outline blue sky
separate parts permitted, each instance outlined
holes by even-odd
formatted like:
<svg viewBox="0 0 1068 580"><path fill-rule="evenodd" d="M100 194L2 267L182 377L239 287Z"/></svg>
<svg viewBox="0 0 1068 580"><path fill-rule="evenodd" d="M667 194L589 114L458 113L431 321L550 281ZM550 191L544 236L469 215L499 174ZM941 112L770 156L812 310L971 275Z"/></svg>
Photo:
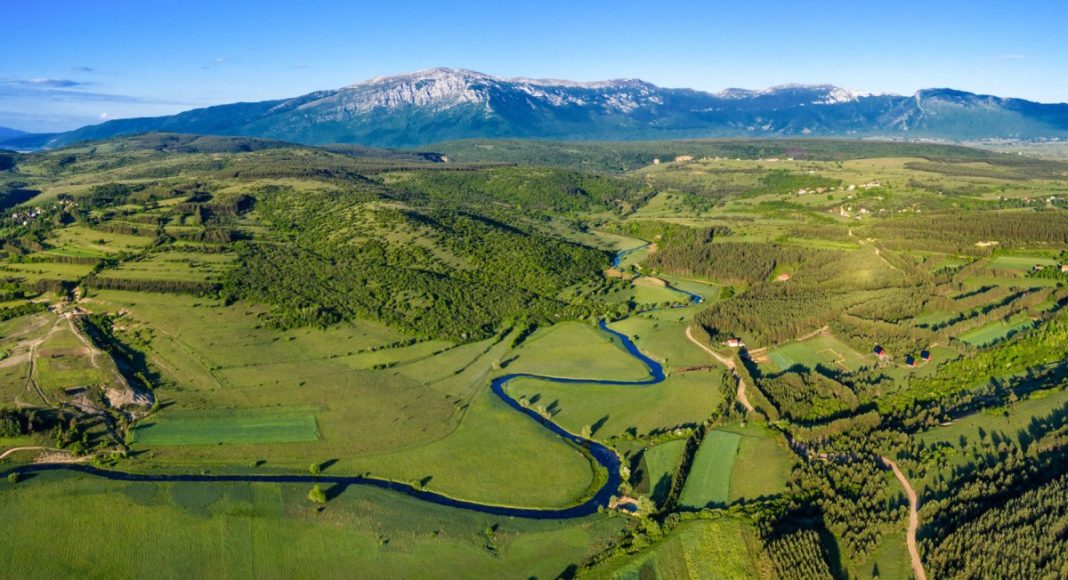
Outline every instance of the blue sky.
<svg viewBox="0 0 1068 580"><path fill-rule="evenodd" d="M375 76L440 66L467 68L496 75L594 80L637 77L664 86L717 90L730 87L759 88L786 83L830 83L852 89L910 94L919 88L944 87L1052 102L1068 102L1068 43L1062 29L1068 18L1068 3L1045 1L940 0L883 2L849 1L678 2L596 1L481 2L375 1L23 0L5 2L0 28L5 57L0 61L0 125L35 131L63 130L112 118L166 114L205 105L295 96L319 89L336 88Z"/></svg>

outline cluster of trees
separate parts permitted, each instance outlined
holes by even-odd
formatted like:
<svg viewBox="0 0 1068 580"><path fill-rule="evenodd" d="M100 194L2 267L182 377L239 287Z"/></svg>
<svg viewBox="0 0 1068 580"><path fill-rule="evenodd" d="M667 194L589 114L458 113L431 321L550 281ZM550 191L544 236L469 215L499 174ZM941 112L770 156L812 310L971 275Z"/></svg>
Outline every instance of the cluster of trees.
<svg viewBox="0 0 1068 580"><path fill-rule="evenodd" d="M715 157L754 159L792 157L798 159L823 160L841 160L882 157L918 157L933 160L983 160L996 158L998 154L973 148L919 143L897 143L851 140L808 139L742 140L710 140L596 143L592 142L571 142L563 143L531 140L468 140L440 144L439 148L453 161L489 161L561 166L612 171L627 171L650 165L654 159L671 160L680 155L689 155L696 158Z"/></svg>
<svg viewBox="0 0 1068 580"><path fill-rule="evenodd" d="M0 408L0 437L13 437L45 431L54 428L60 421L60 417L55 411L48 409L16 409Z"/></svg>
<svg viewBox="0 0 1068 580"><path fill-rule="evenodd" d="M137 279L89 276L81 282L88 288L104 290L121 290L145 292L155 292L200 295L209 295L217 293L222 287L221 283L191 280Z"/></svg>
<svg viewBox="0 0 1068 580"><path fill-rule="evenodd" d="M1022 494L963 523L940 542L926 557L926 565L930 575L935 578L968 577L1053 578L1064 575L1068 567L1068 554L1064 524L1068 516L1068 477L1063 477Z"/></svg>
<svg viewBox="0 0 1068 580"><path fill-rule="evenodd" d="M984 385L995 389L1001 385L999 378L1026 374L1031 370L1062 361L1064 356L1064 345L1068 343L1068 314L1062 309L1055 317L1031 330L1022 333L991 348L980 350L969 356L946 362L940 365L935 373L911 378L908 389L879 401L880 409L886 412L901 412L910 407L929 406L936 403L948 408L960 404L964 397L974 397Z"/></svg>
<svg viewBox="0 0 1068 580"><path fill-rule="evenodd" d="M514 166L466 172L444 171L422 171L409 174L409 178L397 184L411 193L433 199L466 205L471 204L504 204L524 211L547 212L557 215L570 212L612 209L624 210L642 203L655 193L643 181L627 177L603 175L552 168Z"/></svg>
<svg viewBox="0 0 1068 580"><path fill-rule="evenodd" d="M0 151L0 171L6 171L15 168L18 162L18 156L16 153L7 151Z"/></svg>
<svg viewBox="0 0 1068 580"><path fill-rule="evenodd" d="M894 219L876 221L871 226L878 237L894 247L921 250L938 247L966 254L975 254L981 250L975 244L988 241L997 241L1001 247L1015 247L1045 244L1063 245L1068 244L1068 213L1056 210L1040 211L978 211L915 215Z"/></svg>
<svg viewBox="0 0 1068 580"><path fill-rule="evenodd" d="M271 323L281 328L309 325L327 326L344 319L363 318L377 319L421 335L461 340L475 340L491 336L503 320L549 321L585 316L588 310L516 287L500 285L458 272L451 276L390 262L380 244L335 248L326 256L301 247L248 243L239 245L239 267L226 277L224 292L232 297L243 297L274 305Z"/></svg>
<svg viewBox="0 0 1068 580"><path fill-rule="evenodd" d="M239 265L226 280L224 293L232 297L245 297L276 305L271 322L277 326L324 325L357 317L375 318L424 336L445 337L458 341L491 337L503 320L539 322L590 316L594 306L579 298L574 304L557 298L563 289L583 281L595 281L610 261L607 253L556 238L521 222L507 223L469 208L430 202L424 205L380 204L376 186L355 188L352 194L335 191L310 192L297 196L275 191L259 195L259 213L279 241L237 244Z"/></svg>
<svg viewBox="0 0 1068 580"><path fill-rule="evenodd" d="M812 422L821 421L853 411L859 404L858 398L849 388L835 380L818 372L788 369L795 372L785 372L777 375L757 378L757 386L776 408L780 416L796 422Z"/></svg>
<svg viewBox="0 0 1068 580"><path fill-rule="evenodd" d="M711 242L715 239L732 235L732 231L730 227L723 225L717 225L705 227L693 227L655 220L634 220L609 228L610 231L636 238L653 241L661 248L670 249L705 244ZM650 262L651 266L656 267L656 263Z"/></svg>
<svg viewBox="0 0 1068 580"><path fill-rule="evenodd" d="M752 191L751 195L759 195L775 193L792 193L802 189L810 190L812 189L837 187L841 185L841 180L832 179L817 175L805 173L798 173L780 169L775 169L766 172L760 179L760 187Z"/></svg>
<svg viewBox="0 0 1068 580"><path fill-rule="evenodd" d="M908 508L904 496L891 493L881 468L871 456L859 454L854 457L847 455L833 455L825 459L811 458L801 463L792 475L788 484L791 491L805 497L821 511L824 523L845 545L854 558L862 559L876 549L885 532L892 528L906 516Z"/></svg>
<svg viewBox="0 0 1068 580"><path fill-rule="evenodd" d="M1062 406L1044 418L1036 419L1014 438L995 432L980 431L977 440L960 439L961 451L968 458L947 477L939 475L925 491L922 510L921 547L938 577L960 575L970 571L996 571L1004 576L1010 568L1020 572L1020 577L1043 577L1064 571L1065 559L1063 521L1068 511L1068 407Z"/></svg>
<svg viewBox="0 0 1068 580"><path fill-rule="evenodd" d="M835 260L835 252L782 244L730 242L710 243L712 238L695 232L691 238L680 243L666 244L648 258L648 267L680 275L697 276L729 284L753 284L766 281L777 268L786 267L798 270L802 268L812 268Z"/></svg>
<svg viewBox="0 0 1068 580"><path fill-rule="evenodd" d="M4 321L23 316L47 310L47 304L39 302L28 302L15 306L0 309L0 321Z"/></svg>
<svg viewBox="0 0 1068 580"><path fill-rule="evenodd" d="M764 545L773 567L776 577L785 580L801 580L830 579L835 577L828 563L828 556L821 541L819 532L813 529L799 528L788 532L775 534L765 539Z"/></svg>

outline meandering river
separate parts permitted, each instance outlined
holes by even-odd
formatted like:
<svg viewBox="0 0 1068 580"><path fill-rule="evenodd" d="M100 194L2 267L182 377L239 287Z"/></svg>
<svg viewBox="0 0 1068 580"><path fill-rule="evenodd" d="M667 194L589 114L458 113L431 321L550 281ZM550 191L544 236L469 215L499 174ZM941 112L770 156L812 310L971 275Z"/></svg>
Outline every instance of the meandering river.
<svg viewBox="0 0 1068 580"><path fill-rule="evenodd" d="M142 474L99 468L82 464L34 464L15 467L0 475L14 472L25 474L53 471L75 471L117 481L149 482L250 483L290 483L360 485L392 490L440 505L465 509L502 516L538 519L563 519L587 516L608 505L610 499L617 491L621 482L621 460L614 450L600 443L570 432L551 420L524 406L507 392L506 387L511 381L522 378L569 384L593 384L626 387L638 387L658 384L666 379L662 365L639 350L629 336L611 329L603 319L598 325L602 331L619 340L627 353L645 364L649 376L645 379L633 381L590 378L566 378L524 373L507 374L494 379L491 384L491 391L511 408L527 416L566 441L585 448L591 457L607 471L607 479L594 495L581 503L567 508L546 509L505 506L458 499L401 482L371 477L356 476L261 474ZM645 248L647 244L617 253L612 265L617 268L627 254ZM669 286L672 290L687 295L692 303L699 303L703 298L699 295Z"/></svg>

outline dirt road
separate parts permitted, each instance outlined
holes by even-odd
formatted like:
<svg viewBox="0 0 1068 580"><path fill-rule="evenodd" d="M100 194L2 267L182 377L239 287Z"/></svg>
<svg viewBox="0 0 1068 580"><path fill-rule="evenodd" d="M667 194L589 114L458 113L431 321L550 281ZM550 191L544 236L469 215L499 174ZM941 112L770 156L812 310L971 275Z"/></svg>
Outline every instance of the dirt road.
<svg viewBox="0 0 1068 580"><path fill-rule="evenodd" d="M0 455L0 461L15 453L22 451L45 450L48 448L36 446L25 446L23 447L17 447L11 448L1 454Z"/></svg>
<svg viewBox="0 0 1068 580"><path fill-rule="evenodd" d="M736 399L748 412L752 412L754 409L746 397L746 385L737 372L733 360L722 356L700 342L693 336L691 327L687 327L685 333L688 339L709 354L721 364L730 369L738 384L736 395Z"/></svg>
<svg viewBox="0 0 1068 580"><path fill-rule="evenodd" d="M916 580L926 580L926 576L918 550L916 540L919 521L918 510L918 496L896 463L885 457L880 457L881 461L890 468L905 491L909 502L909 521L907 535L907 546Z"/></svg>

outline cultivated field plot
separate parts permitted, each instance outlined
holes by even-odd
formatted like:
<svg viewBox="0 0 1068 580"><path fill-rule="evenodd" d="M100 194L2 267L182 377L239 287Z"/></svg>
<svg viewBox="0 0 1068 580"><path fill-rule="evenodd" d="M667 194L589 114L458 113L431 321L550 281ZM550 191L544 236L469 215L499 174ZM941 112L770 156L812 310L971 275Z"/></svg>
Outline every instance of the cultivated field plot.
<svg viewBox="0 0 1068 580"><path fill-rule="evenodd" d="M21 278L31 283L41 280L75 281L85 277L91 272L93 266L89 264L72 264L48 262L30 263L9 263L0 264L0 276L7 277Z"/></svg>
<svg viewBox="0 0 1068 580"><path fill-rule="evenodd" d="M696 509L700 509L708 506L723 505L729 503L733 467L738 451L742 436L735 433L717 430L712 430L707 433L695 456L691 470L679 499L680 505Z"/></svg>
<svg viewBox="0 0 1068 580"><path fill-rule="evenodd" d="M819 335L803 341L790 342L774 348L766 353L769 360L780 370L785 370L798 365L813 369L819 364L829 367L852 371L872 362L864 356L832 335Z"/></svg>
<svg viewBox="0 0 1068 580"><path fill-rule="evenodd" d="M1031 318L1025 315L1019 315L1006 320L998 321L962 334L958 338L962 341L971 345L981 347L986 346L998 341L1009 337L1016 333L1032 327L1035 323Z"/></svg>
<svg viewBox="0 0 1068 580"><path fill-rule="evenodd" d="M98 257L102 258L125 252L137 251L151 244L153 239L149 237L137 236L99 231L76 225L56 230L49 240L49 244L53 246L46 254L61 256L94 258Z"/></svg>
<svg viewBox="0 0 1068 580"><path fill-rule="evenodd" d="M641 481L637 487L637 491L645 494L659 504L665 499L670 491L673 478L681 460L686 444L686 439L676 439L653 446L644 451L639 467L642 472Z"/></svg>
<svg viewBox="0 0 1068 580"><path fill-rule="evenodd" d="M794 457L779 434L762 426L752 423L743 428L730 428L741 436L736 457L731 473L729 500L733 502L740 499L753 500L777 495L786 491L786 483L794 462Z"/></svg>
<svg viewBox="0 0 1068 580"><path fill-rule="evenodd" d="M996 257L989 262L989 268L997 270L1020 271L1029 271L1037 265L1046 266L1053 266L1058 263L1054 260L1049 258L1037 256L1024 256L1002 255Z"/></svg>
<svg viewBox="0 0 1068 580"><path fill-rule="evenodd" d="M132 280L193 281L198 282L218 281L234 260L230 254L215 254L192 252L162 252L152 254L143 260L125 262L117 268L105 270L99 277Z"/></svg>
<svg viewBox="0 0 1068 580"><path fill-rule="evenodd" d="M136 444L149 446L174 445L207 445L305 442L319 440L314 407L292 408L249 409L210 411L178 411L167 414L161 420L148 422L134 429Z"/></svg>
<svg viewBox="0 0 1068 580"><path fill-rule="evenodd" d="M593 570L592 578L631 579L689 580L697 578L740 579L760 577L759 564L761 546L755 531L748 524L729 518L683 522L666 538L649 549L634 555L611 560L604 566Z"/></svg>

